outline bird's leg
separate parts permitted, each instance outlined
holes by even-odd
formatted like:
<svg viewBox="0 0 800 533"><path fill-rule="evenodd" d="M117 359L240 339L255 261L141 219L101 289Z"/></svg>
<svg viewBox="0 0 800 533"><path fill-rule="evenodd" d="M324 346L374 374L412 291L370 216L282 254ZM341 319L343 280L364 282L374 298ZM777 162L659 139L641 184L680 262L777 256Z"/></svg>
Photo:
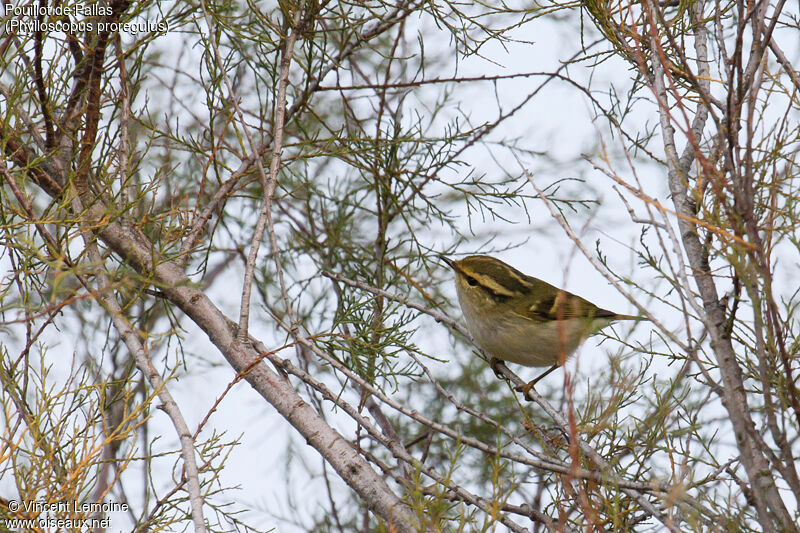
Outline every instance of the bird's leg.
<svg viewBox="0 0 800 533"><path fill-rule="evenodd" d="M541 380L555 370L561 366L559 365L554 365L531 381L526 384L515 387L515 391L521 392L525 395Z"/></svg>

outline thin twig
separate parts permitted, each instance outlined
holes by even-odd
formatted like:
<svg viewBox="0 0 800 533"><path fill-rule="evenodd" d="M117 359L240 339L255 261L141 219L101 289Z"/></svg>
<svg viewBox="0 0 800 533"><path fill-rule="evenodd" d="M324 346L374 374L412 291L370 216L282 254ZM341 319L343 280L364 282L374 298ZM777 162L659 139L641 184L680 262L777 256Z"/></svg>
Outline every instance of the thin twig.
<svg viewBox="0 0 800 533"><path fill-rule="evenodd" d="M671 533L679 533L679 531L659 509L639 492L629 488L621 487L623 492L637 502L644 511L661 522ZM534 402L544 409L545 411L567 435L571 434L569 422L542 397L531 387L525 387L525 398ZM575 434L576 444L586 454L597 467L603 471L612 471L611 465L592 447ZM526 383L501 362L494 366L502 375L517 387L523 387Z"/></svg>
<svg viewBox="0 0 800 533"><path fill-rule="evenodd" d="M178 405L158 372L153 365L135 329L131 326L111 288L111 283L103 267L103 259L97 248L97 244L91 239L91 233L84 233L89 260L98 265L95 274L100 291L98 301L109 313L116 330L133 356L138 367L155 391L162 403L159 407L168 415L178 434L187 481L192 518L196 532L205 533L206 529L203 513L203 497L201 493L198 468L195 455L194 438Z"/></svg>

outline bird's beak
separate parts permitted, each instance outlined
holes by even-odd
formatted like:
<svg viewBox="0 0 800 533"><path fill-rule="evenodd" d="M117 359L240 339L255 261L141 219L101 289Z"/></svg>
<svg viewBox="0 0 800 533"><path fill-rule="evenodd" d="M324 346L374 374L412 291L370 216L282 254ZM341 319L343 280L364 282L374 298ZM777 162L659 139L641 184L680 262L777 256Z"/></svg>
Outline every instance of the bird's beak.
<svg viewBox="0 0 800 533"><path fill-rule="evenodd" d="M456 262L443 255L439 255L438 258L449 266L454 270L457 270Z"/></svg>

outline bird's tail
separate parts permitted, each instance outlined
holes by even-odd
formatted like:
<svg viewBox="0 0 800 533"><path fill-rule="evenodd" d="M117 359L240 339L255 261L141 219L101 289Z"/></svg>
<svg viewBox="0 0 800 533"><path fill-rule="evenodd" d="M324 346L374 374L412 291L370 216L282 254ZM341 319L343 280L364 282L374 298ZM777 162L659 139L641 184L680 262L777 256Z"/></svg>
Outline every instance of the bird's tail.
<svg viewBox="0 0 800 533"><path fill-rule="evenodd" d="M633 315L616 314L613 316L613 320L633 320L640 321L649 320L648 318L642 315L635 316Z"/></svg>

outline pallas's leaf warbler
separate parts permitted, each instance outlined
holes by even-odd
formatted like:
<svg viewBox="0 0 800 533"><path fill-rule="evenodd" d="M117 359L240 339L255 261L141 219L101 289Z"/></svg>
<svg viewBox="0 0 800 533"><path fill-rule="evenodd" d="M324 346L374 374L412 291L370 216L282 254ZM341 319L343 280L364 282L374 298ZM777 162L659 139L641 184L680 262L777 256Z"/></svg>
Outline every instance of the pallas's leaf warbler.
<svg viewBox="0 0 800 533"><path fill-rule="evenodd" d="M459 260L441 257L455 272L458 298L468 328L478 346L492 358L535 367L552 366L551 370L563 364L588 336L617 320L642 319L634 316L619 314L601 308L578 296L523 273L498 259L485 255L472 255Z"/></svg>

